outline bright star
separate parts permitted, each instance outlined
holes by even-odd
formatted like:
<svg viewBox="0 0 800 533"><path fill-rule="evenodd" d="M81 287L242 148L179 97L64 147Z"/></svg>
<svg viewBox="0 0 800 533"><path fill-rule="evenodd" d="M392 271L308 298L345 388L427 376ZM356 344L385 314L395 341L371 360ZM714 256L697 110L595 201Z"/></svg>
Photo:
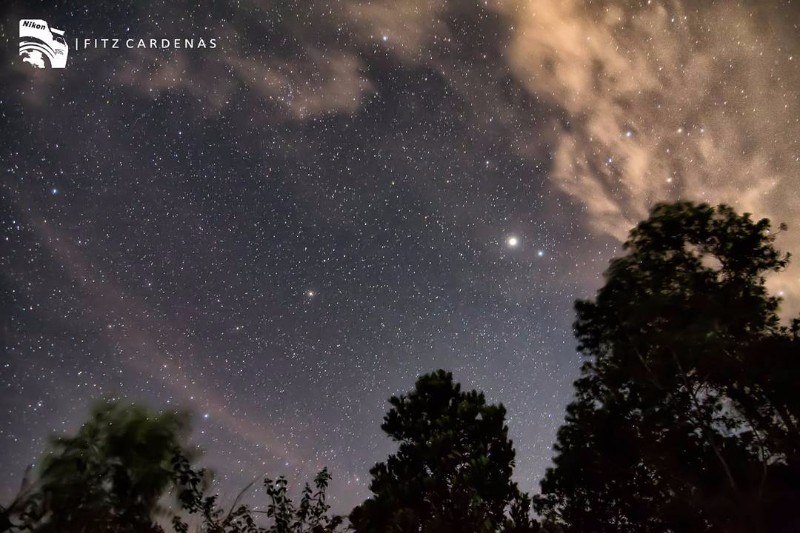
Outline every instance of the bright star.
<svg viewBox="0 0 800 533"><path fill-rule="evenodd" d="M509 247L514 248L518 246L519 244L519 238L515 236L511 236L507 238L506 242Z"/></svg>

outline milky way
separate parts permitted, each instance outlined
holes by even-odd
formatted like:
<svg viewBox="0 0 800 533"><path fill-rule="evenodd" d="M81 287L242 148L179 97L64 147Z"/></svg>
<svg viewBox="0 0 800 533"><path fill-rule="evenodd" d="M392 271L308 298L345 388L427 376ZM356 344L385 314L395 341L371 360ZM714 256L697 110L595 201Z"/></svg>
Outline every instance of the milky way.
<svg viewBox="0 0 800 533"><path fill-rule="evenodd" d="M247 1L200 6L193 2L13 2L4 8L1 34L9 53L2 58L2 277L3 301L0 445L4 497L9 497L51 433L76 430L93 399L114 395L160 408L188 408L194 413L194 437L225 494L236 491L261 472L305 480L324 465L331 469L336 510L346 510L366 495L367 470L393 448L378 429L390 395L408 390L420 373L445 367L461 382L506 405L518 454L516 476L525 490L536 490L580 364L570 329L573 299L590 296L628 228L657 201L681 198L724 203L790 224L778 245L800 253L800 151L798 9L789 2L579 2L575 0L498 0L472 4L440 0L313 3ZM216 38L214 50L72 48L65 70L34 70L15 57L19 18L44 19L73 38ZM800 310L800 286L795 269L772 281L787 296L787 311Z"/></svg>

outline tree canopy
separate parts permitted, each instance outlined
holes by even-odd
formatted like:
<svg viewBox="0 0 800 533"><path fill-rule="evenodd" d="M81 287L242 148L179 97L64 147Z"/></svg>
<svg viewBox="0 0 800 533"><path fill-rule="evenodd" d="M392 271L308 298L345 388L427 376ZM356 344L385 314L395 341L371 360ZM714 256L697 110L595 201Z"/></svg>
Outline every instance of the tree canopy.
<svg viewBox="0 0 800 533"><path fill-rule="evenodd" d="M505 407L488 404L483 394L476 391L463 392L450 373L440 370L420 377L410 394L392 397L389 401L392 407L385 417L382 429L400 446L397 452L371 469L370 491L374 494L351 513L350 518L355 531L372 532L394 531L479 532L499 531L505 527L515 527L524 532L527 519L527 502L511 479L515 454L505 421ZM517 523L512 524L506 513L514 506Z"/></svg>
<svg viewBox="0 0 800 533"><path fill-rule="evenodd" d="M797 326L782 326L777 313L779 299L767 293L765 274L786 268L789 257L774 249L775 236L768 220L754 221L728 207L679 203L658 205L647 220L635 227L625 245L626 255L612 261L603 286L593 300L577 302L575 330L580 350L586 358L556 446L555 466L546 473L535 508L546 517L572 531L784 531L800 529L796 504L800 499L799 406L796 390L800 368Z"/></svg>
<svg viewBox="0 0 800 533"><path fill-rule="evenodd" d="M4 529L11 529L16 524L18 529L59 533L95 531L124 532L153 532L162 530L153 521L159 510L159 500L173 481L171 459L177 451L191 457L191 451L184 445L189 429L188 414L170 411L158 414L142 406L128 405L115 401L101 401L94 405L87 421L74 436L59 436L52 439L35 479L27 479L19 498L3 511Z"/></svg>

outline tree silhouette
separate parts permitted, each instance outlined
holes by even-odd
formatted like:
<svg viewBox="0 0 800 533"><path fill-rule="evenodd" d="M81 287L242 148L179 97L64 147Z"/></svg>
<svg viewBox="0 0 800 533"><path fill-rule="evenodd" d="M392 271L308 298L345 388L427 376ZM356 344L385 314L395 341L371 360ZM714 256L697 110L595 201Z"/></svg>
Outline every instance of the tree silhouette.
<svg viewBox="0 0 800 533"><path fill-rule="evenodd" d="M399 444L399 450L384 463L379 463L371 469L372 480L370 486L373 496L351 512L350 519L356 532L490 532L502 530L530 531L532 527L528 518L528 500L520 495L518 488L511 480L515 454L505 421L505 407L487 404L483 394L475 391L463 392L450 374L441 370L420 377L411 393L390 399L391 409L385 417L382 429Z"/></svg>
<svg viewBox="0 0 800 533"><path fill-rule="evenodd" d="M204 533L334 533L342 530L343 517L331 513L326 494L331 477L326 468L315 476L313 489L308 483L304 486L298 506L289 498L287 481L283 476L277 479L265 478L263 484L270 503L265 510L255 510L246 505L238 505L239 498L254 484L247 485L239 494L227 512L219 507L216 496L206 496L204 488L205 471L193 469L186 458L178 453L173 460L176 483L179 487L178 496L181 506L189 515L199 517L200 531ZM172 521L176 533L188 533L190 525L177 515ZM254 515L263 514L271 522L270 526L260 526Z"/></svg>
<svg viewBox="0 0 800 533"><path fill-rule="evenodd" d="M183 443L188 432L188 416L177 412L154 413L143 407L102 400L93 406L89 419L74 436L53 438L36 480L25 483L19 496L12 504L4 508L2 530L26 530L63 533L95 531L112 532L156 532L162 529L152 521L159 508L158 501L172 482L171 459L177 449L188 455Z"/></svg>
<svg viewBox="0 0 800 533"><path fill-rule="evenodd" d="M796 504L800 501L799 402L796 389L800 372L800 344L796 322L790 327L781 326L777 313L779 300L766 292L764 274L785 268L789 258L774 249L774 235L767 220L755 222L727 207L680 203L659 205L631 233L625 245L626 255L612 261L603 286L592 301L577 301L576 334L581 352L588 357L575 384L576 396L559 431L554 464L542 481L542 494L534 500L537 511L570 531L800 531Z"/></svg>
<svg viewBox="0 0 800 533"><path fill-rule="evenodd" d="M264 510L253 509L238 502L253 482L240 492L226 512L218 505L218 497L205 495L211 478L206 470L193 468L190 459L194 454L184 445L189 428L188 414L169 411L159 414L137 405L128 405L115 401L101 401L93 406L89 419L73 437L54 437L39 472L27 471L22 489L15 500L0 510L0 531L26 531L46 533L164 533L161 523L171 515L175 533L188 533L190 526L180 514L159 504L170 491L176 497L179 509L196 520L197 528L191 530L206 533L333 533L341 529L343 517L331 514L326 495L330 475L325 468L315 477L313 488L306 483L297 506L288 495L286 478L264 479L263 483L269 502ZM264 526L258 522L266 522L272 525Z"/></svg>

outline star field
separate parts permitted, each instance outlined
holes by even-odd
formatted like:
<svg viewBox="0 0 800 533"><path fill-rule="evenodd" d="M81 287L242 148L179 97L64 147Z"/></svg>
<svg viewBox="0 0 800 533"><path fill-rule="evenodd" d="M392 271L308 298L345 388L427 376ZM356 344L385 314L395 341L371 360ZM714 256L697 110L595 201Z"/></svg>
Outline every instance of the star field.
<svg viewBox="0 0 800 533"><path fill-rule="evenodd" d="M394 449L379 428L389 396L409 390L419 374L438 368L450 369L461 383L505 404L517 454L516 478L524 490L536 490L580 365L571 331L573 301L592 294L610 257L619 252L619 228L627 228L655 201L677 197L734 203L792 225L797 209L798 136L776 139L774 131L798 132L796 17L786 17L768 40L746 21L796 13L788 5L730 5L726 21L740 29L736 50L708 22L720 5L701 12L682 4L622 6L617 3L494 2L460 6L434 2L396 10L390 2L354 2L336 3L221 2L206 8L187 2L158 3L16 2L4 8L2 37L15 52L19 18L43 18L73 37L217 37L216 50L71 49L67 69L34 71L5 56L1 95L3 355L0 364L0 465L9 474L0 489L6 499L16 492L25 467L36 459L51 432L75 431L93 399L109 396L193 411L193 442L201 447L223 494L234 493L261 472L304 481L325 465L331 470L334 507L343 512L366 497L368 469ZM708 78L676 74L694 55L706 58ZM796 272L777 282L791 295L797 291ZM734 61L759 62L758 81ZM746 149L733 129L737 120L750 132ZM665 41L676 56L654 55ZM584 76L591 62L601 66L595 78ZM734 118L755 107L760 118ZM682 82L692 100L675 95ZM639 58L641 41L654 51ZM723 180L728 163L738 170ZM572 33L592 43L568 41Z"/></svg>

